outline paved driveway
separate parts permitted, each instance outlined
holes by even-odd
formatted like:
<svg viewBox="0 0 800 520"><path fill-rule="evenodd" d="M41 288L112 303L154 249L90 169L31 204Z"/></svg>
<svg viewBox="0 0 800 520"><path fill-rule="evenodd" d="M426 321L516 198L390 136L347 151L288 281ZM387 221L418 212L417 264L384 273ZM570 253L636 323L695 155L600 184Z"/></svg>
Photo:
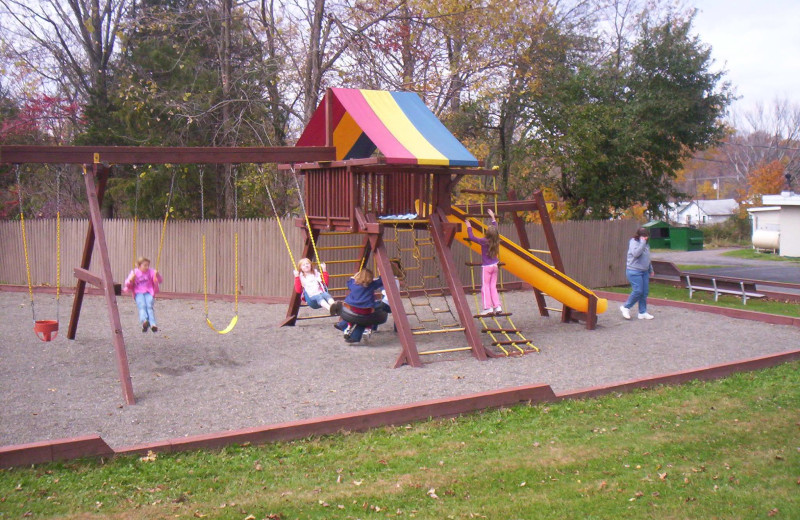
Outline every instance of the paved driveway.
<svg viewBox="0 0 800 520"><path fill-rule="evenodd" d="M722 255L726 252L736 248L721 248L696 251L658 251L651 254L652 259L672 262L677 265L689 265L694 264L707 266L711 265L720 267L692 269L683 269L695 272L759 280L794 283L800 283L800 263L768 260L744 259Z"/></svg>

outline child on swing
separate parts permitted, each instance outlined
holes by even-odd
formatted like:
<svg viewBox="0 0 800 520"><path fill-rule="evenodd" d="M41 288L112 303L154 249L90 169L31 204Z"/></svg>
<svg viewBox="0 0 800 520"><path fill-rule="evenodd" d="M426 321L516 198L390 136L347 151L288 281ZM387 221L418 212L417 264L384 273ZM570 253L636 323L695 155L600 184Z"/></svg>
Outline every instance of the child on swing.
<svg viewBox="0 0 800 520"><path fill-rule="evenodd" d="M363 268L347 281L349 292L345 298L344 303L353 313L363 315L372 314L375 310L375 292L383 287L383 283L380 277L374 278L372 271L366 268ZM354 324L348 324L342 320L335 327L344 330L345 341L349 343L356 343L360 342L366 328L364 325ZM337 313L340 309L342 304L337 301L337 306L333 307L332 313Z"/></svg>
<svg viewBox="0 0 800 520"><path fill-rule="evenodd" d="M163 282L163 278L159 272L150 268L150 259L141 256L136 263L137 267L132 270L126 279L124 285L125 292L132 292L137 306L143 333L150 329L155 334L158 330L157 324L154 312L154 297L159 291L159 284Z"/></svg>
<svg viewBox="0 0 800 520"><path fill-rule="evenodd" d="M295 277L294 286L296 293L302 294L309 307L313 309L318 309L323 307L330 312L331 306L335 301L326 289L329 282L329 275L327 271L325 262L319 264L322 273L313 268L311 261L307 258L301 258L297 264L297 268L293 272Z"/></svg>
<svg viewBox="0 0 800 520"><path fill-rule="evenodd" d="M480 314L486 316L497 313L501 313L502 309L497 289L499 253L499 233L494 212L488 208L488 213L491 219L490 225L486 227L485 238L476 238L473 233L472 227L468 219L466 224L467 232L470 240L479 244L481 248L482 280L481 292L482 298L483 310Z"/></svg>

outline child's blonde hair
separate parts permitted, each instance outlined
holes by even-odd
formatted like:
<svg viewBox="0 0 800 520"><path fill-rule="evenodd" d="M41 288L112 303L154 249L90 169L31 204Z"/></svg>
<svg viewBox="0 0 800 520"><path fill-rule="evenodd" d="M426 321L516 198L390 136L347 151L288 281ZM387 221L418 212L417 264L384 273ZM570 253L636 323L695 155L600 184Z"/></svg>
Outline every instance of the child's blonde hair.
<svg viewBox="0 0 800 520"><path fill-rule="evenodd" d="M136 264L137 268L140 267L141 267L142 263L146 262L150 263L151 262L150 259L142 256L137 259Z"/></svg>
<svg viewBox="0 0 800 520"><path fill-rule="evenodd" d="M305 257L298 260L296 268L297 268L297 271L302 273L302 269L301 266L304 262L308 262L312 268L312 272L313 270L313 262L308 258Z"/></svg>
<svg viewBox="0 0 800 520"><path fill-rule="evenodd" d="M369 285L374 279L374 275L372 271L366 268L362 268L359 272L355 274L353 278L356 283L365 287Z"/></svg>
<svg viewBox="0 0 800 520"><path fill-rule="evenodd" d="M499 232L497 227L493 225L489 225L486 230L485 237L488 242L488 253L491 258L498 258L499 254Z"/></svg>

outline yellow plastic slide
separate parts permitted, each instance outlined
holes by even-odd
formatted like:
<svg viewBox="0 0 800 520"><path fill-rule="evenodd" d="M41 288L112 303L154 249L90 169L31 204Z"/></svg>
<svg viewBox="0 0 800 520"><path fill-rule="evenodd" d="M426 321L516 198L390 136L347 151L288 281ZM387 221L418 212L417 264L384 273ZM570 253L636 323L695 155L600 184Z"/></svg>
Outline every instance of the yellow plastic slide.
<svg viewBox="0 0 800 520"><path fill-rule="evenodd" d="M499 259L505 269L522 280L569 307L582 312L587 312L589 298L568 284L570 282L588 293L593 294L592 292L541 260L515 243L501 235ZM448 215L448 221L463 224L460 232L456 233L455 238L460 242L480 254L480 244L469 241L466 229L466 219L464 212L456 208L452 208L452 214ZM484 227L481 223L474 219L470 219L473 229L473 234L482 239ZM604 313L607 308L607 299L599 298L597 304L596 314Z"/></svg>

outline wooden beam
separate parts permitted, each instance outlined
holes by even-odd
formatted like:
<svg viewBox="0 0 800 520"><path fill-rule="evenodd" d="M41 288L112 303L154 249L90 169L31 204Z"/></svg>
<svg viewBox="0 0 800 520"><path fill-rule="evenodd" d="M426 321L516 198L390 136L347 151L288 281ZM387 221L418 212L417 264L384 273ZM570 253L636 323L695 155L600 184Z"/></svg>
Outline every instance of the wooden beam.
<svg viewBox="0 0 800 520"><path fill-rule="evenodd" d="M451 251L447 246L442 228L444 217L436 211L430 215L430 231L440 262L443 275L447 283L462 326L464 327L464 334L475 358L482 361L487 359L486 351L482 343L480 334L477 329L464 292Z"/></svg>
<svg viewBox="0 0 800 520"><path fill-rule="evenodd" d="M86 284L84 280L78 279L76 286L75 293L67 335L68 339L75 340ZM91 218L89 221L82 254L80 266L81 270L90 268L95 239L94 225ZM96 184L96 197L100 206L102 204L109 174L109 168L105 167L98 168L99 177Z"/></svg>
<svg viewBox="0 0 800 520"><path fill-rule="evenodd" d="M400 290L395 281L389 257L381 237L375 237L375 246L374 250L375 260L382 279L392 313L393 321L397 328L397 334L401 344L402 351L394 366L396 368L405 364L419 368L423 366L416 345L401 296Z"/></svg>
<svg viewBox="0 0 800 520"><path fill-rule="evenodd" d="M103 227L101 211L94 180L99 166L95 164L83 171L84 175L91 219L93 226L101 262L101 268L105 300L112 332L112 341L115 349L119 378L125 402L130 405L135 404L135 400L124 342L120 317L115 294L109 255Z"/></svg>
<svg viewBox="0 0 800 520"><path fill-rule="evenodd" d="M222 164L257 163L293 163L317 161L327 161L335 159L335 147L229 147L225 148L207 147L146 147L124 146L45 146L5 145L0 147L0 163L69 164L91 164L96 163L117 164Z"/></svg>
<svg viewBox="0 0 800 520"><path fill-rule="evenodd" d="M102 279L89 271L88 270L77 267L73 269L75 277L86 282L90 283L96 287L100 288L104 288L104 284Z"/></svg>
<svg viewBox="0 0 800 520"><path fill-rule="evenodd" d="M501 214L506 212L525 211L538 211L538 206L537 202L528 200L522 201L497 201L497 212ZM466 205L455 205L455 207L463 211L466 211ZM490 205L494 210L494 202ZM473 207L478 204L469 204ZM487 206L486 202L484 205Z"/></svg>
<svg viewBox="0 0 800 520"><path fill-rule="evenodd" d="M528 252L531 248L529 238L525 226L525 224L518 212L514 211L511 214L519 240L520 245ZM549 317L549 312L546 306L546 301L542 292L532 285L535 298L541 316L545 317ZM516 199L516 194L514 190L509 190L508 195L509 199Z"/></svg>

